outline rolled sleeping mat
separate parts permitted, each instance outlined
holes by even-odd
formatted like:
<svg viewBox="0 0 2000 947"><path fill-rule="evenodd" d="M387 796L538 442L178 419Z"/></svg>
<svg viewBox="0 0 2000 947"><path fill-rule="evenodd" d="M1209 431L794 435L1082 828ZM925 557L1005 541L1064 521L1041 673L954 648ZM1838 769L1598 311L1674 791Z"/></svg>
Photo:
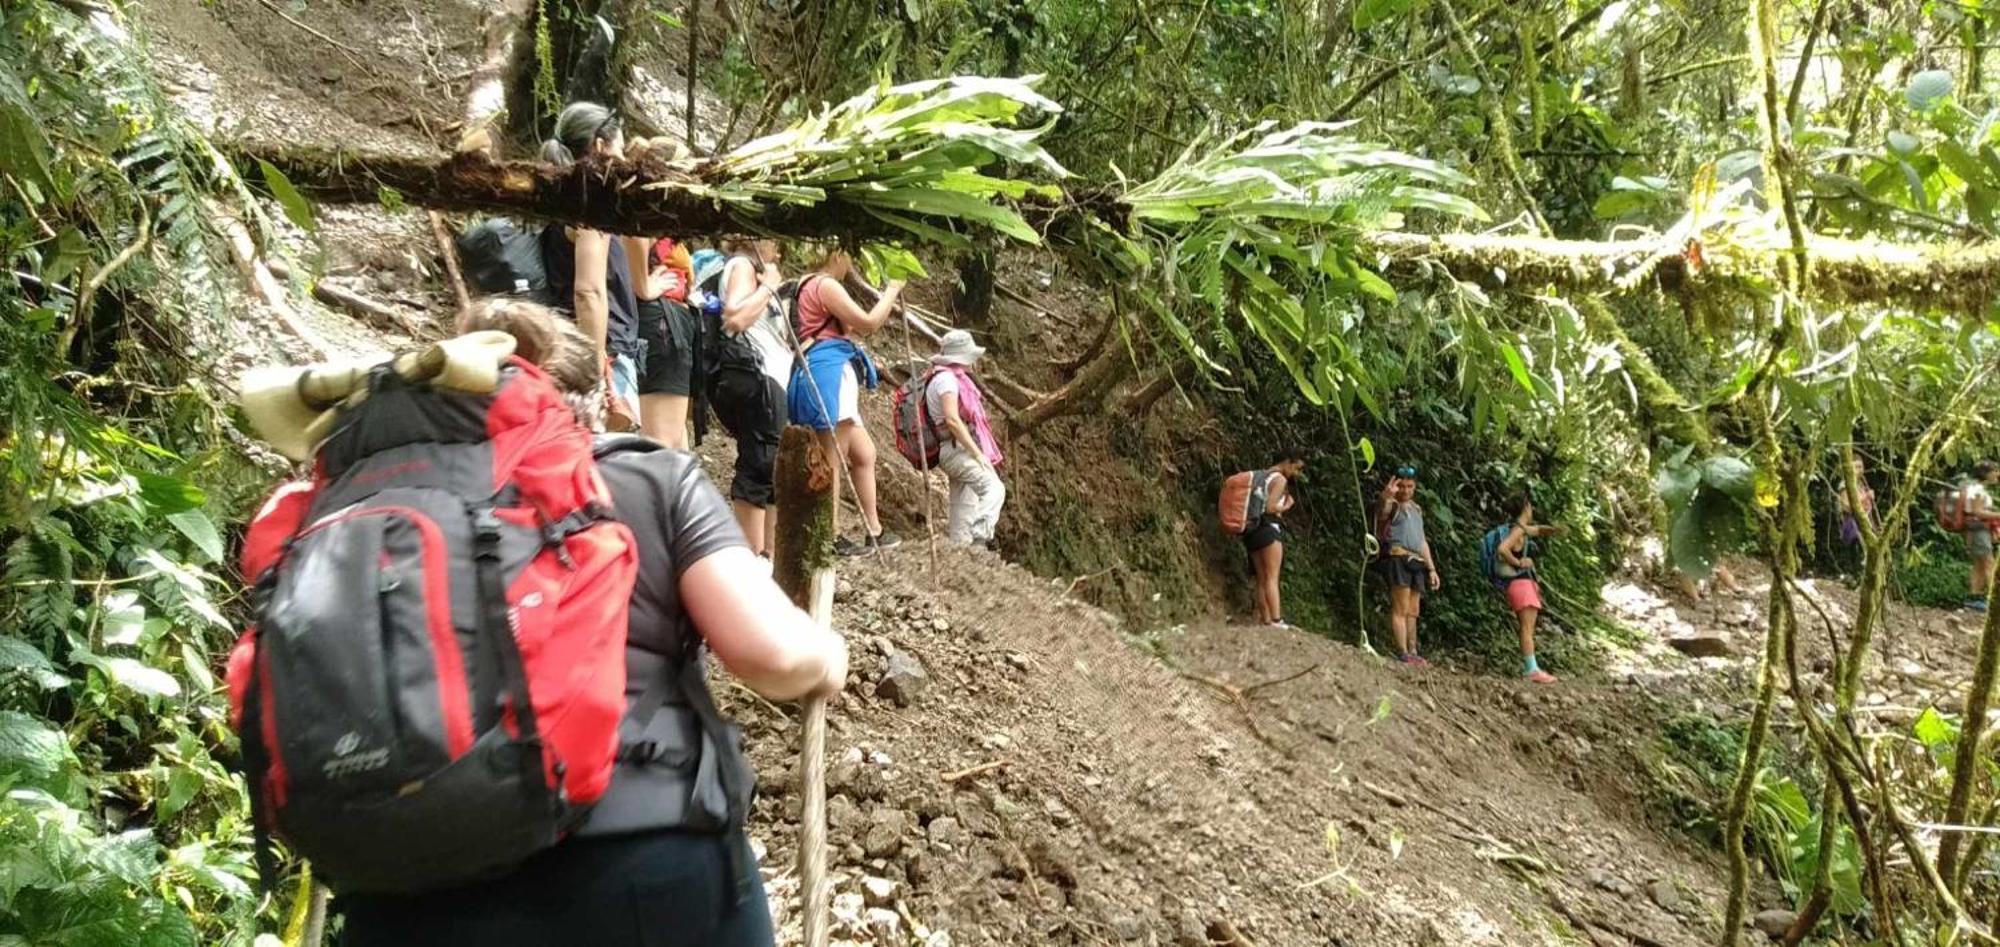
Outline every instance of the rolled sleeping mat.
<svg viewBox="0 0 2000 947"><path fill-rule="evenodd" d="M306 366L265 366L246 371L239 381L239 401L255 433L283 455L294 460L306 460L330 432L338 407L367 397L367 375L383 363L379 360L318 363ZM492 392L498 385L500 369L517 345L513 337L500 331L481 331L441 341L394 357L394 370L404 378L454 390L480 394Z"/></svg>

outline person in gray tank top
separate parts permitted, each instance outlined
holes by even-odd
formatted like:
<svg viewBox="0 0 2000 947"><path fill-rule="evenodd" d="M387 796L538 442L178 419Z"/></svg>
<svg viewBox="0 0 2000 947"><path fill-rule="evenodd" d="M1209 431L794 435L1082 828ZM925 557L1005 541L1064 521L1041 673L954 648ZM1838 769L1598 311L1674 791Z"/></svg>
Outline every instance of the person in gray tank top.
<svg viewBox="0 0 2000 947"><path fill-rule="evenodd" d="M1406 464L1397 470L1380 495L1377 513L1378 531L1385 547L1378 565L1389 587L1391 628L1399 659L1402 663L1417 666L1429 666L1417 651L1417 628L1423 592L1440 589L1441 581L1425 532L1423 508L1415 500L1417 468Z"/></svg>

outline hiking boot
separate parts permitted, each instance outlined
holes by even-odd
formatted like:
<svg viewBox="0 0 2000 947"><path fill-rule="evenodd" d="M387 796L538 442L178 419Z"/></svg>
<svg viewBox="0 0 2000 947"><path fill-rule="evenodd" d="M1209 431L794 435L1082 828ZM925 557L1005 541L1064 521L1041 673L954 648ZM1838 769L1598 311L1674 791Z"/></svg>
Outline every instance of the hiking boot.
<svg viewBox="0 0 2000 947"><path fill-rule="evenodd" d="M1971 611L1983 613L1988 610L1986 599L1981 598L1979 599L1970 599L1966 601L1965 608Z"/></svg>
<svg viewBox="0 0 2000 947"><path fill-rule="evenodd" d="M893 548L901 544L901 538L885 528L882 532L868 537L866 542L869 547L879 550Z"/></svg>
<svg viewBox="0 0 2000 947"><path fill-rule="evenodd" d="M837 555L849 557L865 556L874 552L875 547L872 541L859 543L844 535L836 537L834 544L834 551Z"/></svg>
<svg viewBox="0 0 2000 947"><path fill-rule="evenodd" d="M1545 671L1538 669L1523 676L1523 680L1536 684L1552 684L1557 683L1558 679L1553 675Z"/></svg>

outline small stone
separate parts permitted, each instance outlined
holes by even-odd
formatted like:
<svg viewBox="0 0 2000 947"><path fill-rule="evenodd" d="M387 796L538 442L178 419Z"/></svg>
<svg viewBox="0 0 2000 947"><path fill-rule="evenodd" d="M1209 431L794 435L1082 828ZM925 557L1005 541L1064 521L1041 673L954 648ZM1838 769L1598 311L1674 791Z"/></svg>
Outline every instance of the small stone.
<svg viewBox="0 0 2000 947"><path fill-rule="evenodd" d="M929 676L920 661L907 653L892 648L888 654L884 674L876 687L876 695L892 700L899 706L909 706L921 693L929 681Z"/></svg>
<svg viewBox="0 0 2000 947"><path fill-rule="evenodd" d="M881 907L892 903L897 892L897 884L887 879L869 876L863 878L861 883L865 902L870 906Z"/></svg>
<svg viewBox="0 0 2000 947"><path fill-rule="evenodd" d="M865 907L863 895L852 892L843 892L835 895L831 900L830 913L836 922L848 928L858 930L862 923L862 913Z"/></svg>
<svg viewBox="0 0 2000 947"><path fill-rule="evenodd" d="M1113 933L1119 940L1128 942L1140 940L1143 936L1144 932L1143 926L1137 917L1129 915L1120 915L1110 919L1110 926Z"/></svg>
<svg viewBox="0 0 2000 947"><path fill-rule="evenodd" d="M859 809L851 798L845 795L837 795L830 798L827 803L827 821L829 826L835 829L842 829L859 823L861 816Z"/></svg>
<svg viewBox="0 0 2000 947"><path fill-rule="evenodd" d="M906 822L906 816L900 809L878 808L869 816L869 823L862 834L861 842L864 853L871 858L880 858L894 855L901 847L901 838Z"/></svg>
<svg viewBox="0 0 2000 947"><path fill-rule="evenodd" d="M940 633L950 632L952 626L949 621L943 618L936 618L931 623L933 630Z"/></svg>
<svg viewBox="0 0 2000 947"><path fill-rule="evenodd" d="M990 750L1004 750L1011 746L1011 738L1002 733L992 733L982 737L980 741L983 747Z"/></svg>
<svg viewBox="0 0 2000 947"><path fill-rule="evenodd" d="M1029 670L1031 661L1026 654L1018 652L1009 652L1006 657L1007 662L1018 670L1025 671Z"/></svg>
<svg viewBox="0 0 2000 947"><path fill-rule="evenodd" d="M941 817L932 820L927 827L929 840L935 844L954 847L961 845L965 840L965 831L957 819L950 817Z"/></svg>
<svg viewBox="0 0 2000 947"><path fill-rule="evenodd" d="M925 938L923 947L953 947L953 940L948 932L941 930L934 930Z"/></svg>
<svg viewBox="0 0 2000 947"><path fill-rule="evenodd" d="M1043 809L1050 822L1059 827L1066 827L1074 823L1074 816L1069 809L1055 799L1045 799Z"/></svg>
<svg viewBox="0 0 2000 947"><path fill-rule="evenodd" d="M1183 909L1179 917L1176 943L1176 947L1210 947L1211 942L1208 937L1205 923L1194 909L1190 907Z"/></svg>
<svg viewBox="0 0 2000 947"><path fill-rule="evenodd" d="M1731 650L1725 639L1715 636L1704 636L1696 635L1671 638L1666 642L1669 646L1682 653L1691 657L1724 657L1730 654Z"/></svg>
<svg viewBox="0 0 2000 947"><path fill-rule="evenodd" d="M1751 923L1753 927L1774 940L1781 939L1797 920L1797 914L1793 911L1781 909L1774 909L1761 912L1754 916Z"/></svg>
<svg viewBox="0 0 2000 947"><path fill-rule="evenodd" d="M874 935L877 943L890 944L904 941L902 919L895 911L877 907L868 909L865 918L866 929Z"/></svg>
<svg viewBox="0 0 2000 947"><path fill-rule="evenodd" d="M1647 894L1655 904L1663 910L1673 914L1681 909L1681 899L1678 889L1670 880L1662 878L1651 882L1647 887Z"/></svg>

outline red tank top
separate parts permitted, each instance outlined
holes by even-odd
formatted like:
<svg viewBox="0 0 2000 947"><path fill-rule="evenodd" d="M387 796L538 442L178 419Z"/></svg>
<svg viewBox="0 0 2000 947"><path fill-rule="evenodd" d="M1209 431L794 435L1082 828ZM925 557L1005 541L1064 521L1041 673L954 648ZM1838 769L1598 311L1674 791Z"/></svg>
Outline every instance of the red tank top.
<svg viewBox="0 0 2000 947"><path fill-rule="evenodd" d="M826 277L816 273L808 276L800 289L797 304L799 339L803 343L829 337L845 337L847 333L844 325L830 311L822 300L820 289Z"/></svg>

